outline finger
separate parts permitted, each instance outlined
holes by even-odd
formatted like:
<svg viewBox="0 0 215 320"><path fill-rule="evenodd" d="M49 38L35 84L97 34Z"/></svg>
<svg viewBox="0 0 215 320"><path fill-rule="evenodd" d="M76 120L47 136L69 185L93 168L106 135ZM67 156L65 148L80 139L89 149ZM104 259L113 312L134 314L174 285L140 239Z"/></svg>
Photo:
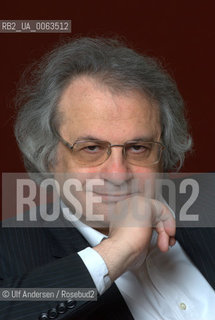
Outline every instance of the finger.
<svg viewBox="0 0 215 320"><path fill-rule="evenodd" d="M165 231L170 237L174 237L176 232L176 225L175 220L172 216L168 216L164 221L162 219L163 226L165 230Z"/></svg>
<svg viewBox="0 0 215 320"><path fill-rule="evenodd" d="M164 224L164 227L166 231L170 236L174 236L175 232L175 220L172 213L171 212L167 206L159 201L155 200L152 200L151 202L153 209L152 211L153 215L153 226L157 227L156 226L161 220Z"/></svg>
<svg viewBox="0 0 215 320"><path fill-rule="evenodd" d="M168 251L169 247L169 236L166 232L164 226L162 222L159 222L157 225L156 230L158 234L157 244L159 248L162 252L164 252Z"/></svg>
<svg viewBox="0 0 215 320"><path fill-rule="evenodd" d="M170 237L169 240L169 246L172 247L175 245L176 241L177 240L173 237Z"/></svg>

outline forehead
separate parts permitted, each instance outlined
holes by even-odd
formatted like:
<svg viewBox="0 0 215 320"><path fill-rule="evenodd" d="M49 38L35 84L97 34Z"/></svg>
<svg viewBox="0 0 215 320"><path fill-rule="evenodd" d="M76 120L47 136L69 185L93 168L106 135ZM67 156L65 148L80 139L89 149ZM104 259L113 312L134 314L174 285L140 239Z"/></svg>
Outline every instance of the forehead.
<svg viewBox="0 0 215 320"><path fill-rule="evenodd" d="M160 125L158 108L155 102L153 102L146 96L136 90L114 93L107 87L95 79L86 76L77 78L70 83L64 91L59 102L59 111L61 115L62 121L59 133L63 134L64 138L75 139L80 136L91 135L98 139L107 140L108 138L116 140L116 138L124 140L127 139L131 140L135 136L146 134L156 137L160 135Z"/></svg>

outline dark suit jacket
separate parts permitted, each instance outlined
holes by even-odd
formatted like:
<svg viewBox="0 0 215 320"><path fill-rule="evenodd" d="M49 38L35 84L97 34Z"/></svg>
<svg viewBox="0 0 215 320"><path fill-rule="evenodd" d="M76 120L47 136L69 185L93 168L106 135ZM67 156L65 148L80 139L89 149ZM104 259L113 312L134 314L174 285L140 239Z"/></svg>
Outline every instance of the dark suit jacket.
<svg viewBox="0 0 215 320"><path fill-rule="evenodd" d="M2 228L0 234L0 287L7 287L16 288L23 287L33 287L41 288L45 287L72 288L91 288L95 287L92 279L77 252L83 249L89 245L79 232L69 224L69 227L62 225L57 228ZM23 301L0 301L0 319L15 320L60 319L106 319L115 320L120 319L127 320L133 318L124 300L115 284L113 284L102 296L98 296L98 301L94 302L86 301L67 301L63 302L53 301L39 301L35 302ZM201 229L193 228L187 229L183 228L177 230L177 238L186 252L193 262L196 265L213 288L215 288L215 256L214 252L215 236L215 231L213 228Z"/></svg>

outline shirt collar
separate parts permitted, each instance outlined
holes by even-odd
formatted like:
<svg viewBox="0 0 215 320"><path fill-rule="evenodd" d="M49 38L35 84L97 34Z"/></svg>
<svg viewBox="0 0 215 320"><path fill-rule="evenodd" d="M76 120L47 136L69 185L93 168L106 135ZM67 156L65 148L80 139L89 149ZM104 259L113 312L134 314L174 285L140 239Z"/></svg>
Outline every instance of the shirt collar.
<svg viewBox="0 0 215 320"><path fill-rule="evenodd" d="M97 245L105 238L107 238L107 236L100 232L88 226L82 222L77 218L63 202L61 199L61 207L64 218L71 222L74 226L74 227L78 229L78 230L82 235L89 243L92 247L96 246Z"/></svg>

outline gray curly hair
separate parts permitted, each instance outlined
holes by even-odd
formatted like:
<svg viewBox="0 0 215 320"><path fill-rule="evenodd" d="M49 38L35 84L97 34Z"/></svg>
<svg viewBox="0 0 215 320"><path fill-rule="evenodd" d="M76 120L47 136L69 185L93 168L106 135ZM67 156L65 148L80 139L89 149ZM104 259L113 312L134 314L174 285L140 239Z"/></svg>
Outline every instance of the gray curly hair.
<svg viewBox="0 0 215 320"><path fill-rule="evenodd" d="M192 140L187 129L187 124L184 113L184 103L175 83L160 64L154 59L136 52L120 41L114 39L96 38L79 38L60 45L48 54L27 73L24 73L17 93L16 104L19 109L15 127L15 135L20 149L23 155L26 171L37 173L42 178L44 172L48 172L50 167L55 161L57 145L59 141L55 134L61 123L57 108L59 100L64 90L71 80L81 75L87 75L97 78L111 89L119 91L137 89L158 103L162 130L161 140L165 147L162 158L164 171L179 169L183 164L185 152L191 148Z"/></svg>

